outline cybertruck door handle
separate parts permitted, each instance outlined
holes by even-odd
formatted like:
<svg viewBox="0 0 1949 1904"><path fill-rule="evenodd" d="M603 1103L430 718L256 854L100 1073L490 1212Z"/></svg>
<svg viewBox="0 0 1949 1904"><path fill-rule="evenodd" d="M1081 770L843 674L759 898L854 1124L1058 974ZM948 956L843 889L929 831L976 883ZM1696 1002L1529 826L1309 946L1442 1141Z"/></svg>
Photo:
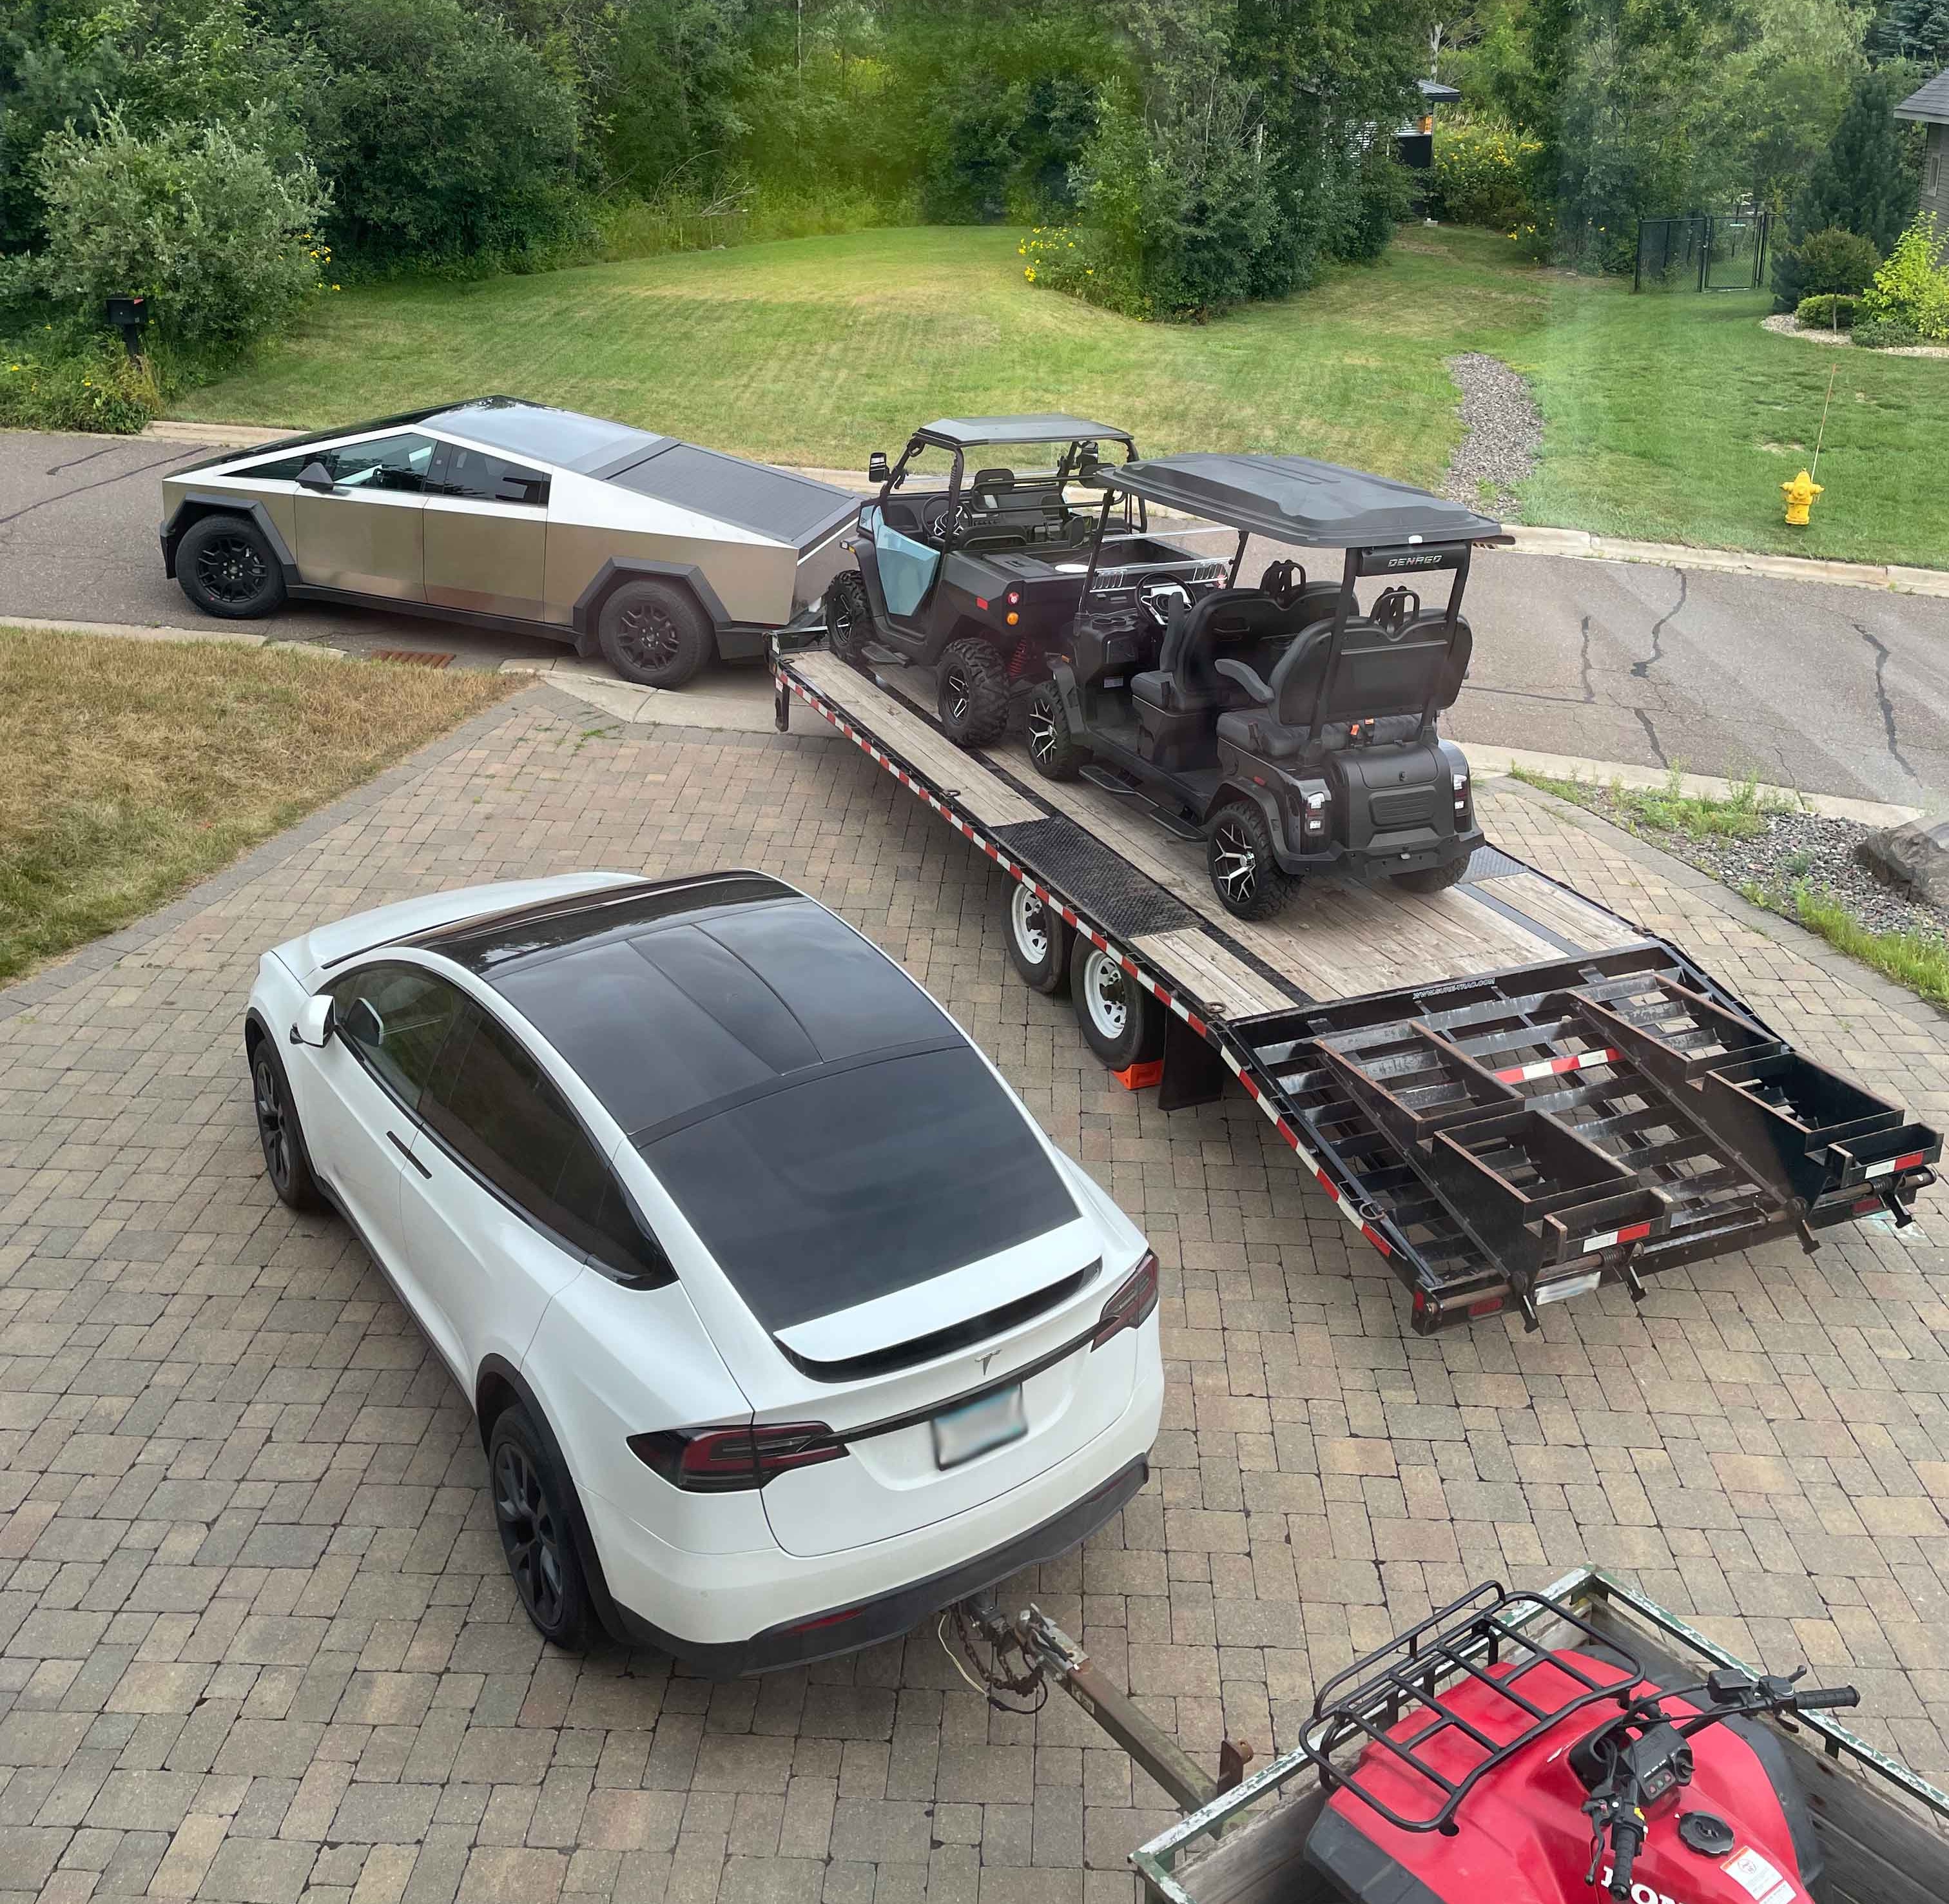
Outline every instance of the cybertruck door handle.
<svg viewBox="0 0 1949 1904"><path fill-rule="evenodd" d="M407 1162L425 1179L430 1179L432 1173L427 1165L414 1154L409 1145L396 1134L389 1129L387 1134L389 1140L399 1152Z"/></svg>

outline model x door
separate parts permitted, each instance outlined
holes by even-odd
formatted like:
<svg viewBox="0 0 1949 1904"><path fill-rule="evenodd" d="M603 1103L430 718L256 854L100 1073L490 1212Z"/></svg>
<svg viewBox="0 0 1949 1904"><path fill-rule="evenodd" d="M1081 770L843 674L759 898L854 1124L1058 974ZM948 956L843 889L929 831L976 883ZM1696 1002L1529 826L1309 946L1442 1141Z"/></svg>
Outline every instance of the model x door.
<svg viewBox="0 0 1949 1904"><path fill-rule="evenodd" d="M297 537L294 552L302 581L311 586L408 601L424 599L422 518L426 478L437 445L433 439L415 433L403 433L319 450L300 471L294 506Z"/></svg>
<svg viewBox="0 0 1949 1904"><path fill-rule="evenodd" d="M437 452L429 480L424 516L425 597L431 603L477 612L539 621L545 618L544 574L549 480L547 472L466 446L443 443Z"/></svg>

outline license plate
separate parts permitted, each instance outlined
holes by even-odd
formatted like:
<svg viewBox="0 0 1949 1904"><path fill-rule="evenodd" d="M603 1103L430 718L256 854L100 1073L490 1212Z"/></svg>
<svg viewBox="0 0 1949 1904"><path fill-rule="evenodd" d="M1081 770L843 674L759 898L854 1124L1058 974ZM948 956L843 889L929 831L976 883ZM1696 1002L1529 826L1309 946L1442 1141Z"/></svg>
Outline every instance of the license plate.
<svg viewBox="0 0 1949 1904"><path fill-rule="evenodd" d="M1596 1290L1602 1281L1602 1271L1585 1272L1552 1283L1540 1283L1533 1288L1533 1299L1538 1306L1579 1296Z"/></svg>
<svg viewBox="0 0 1949 1904"><path fill-rule="evenodd" d="M1019 1383L985 1395L934 1417L932 1425L937 1466L945 1470L1024 1436L1027 1430L1022 1388Z"/></svg>
<svg viewBox="0 0 1949 1904"><path fill-rule="evenodd" d="M1105 690L1121 688L1126 684L1126 677L1120 676L1105 677L1101 684Z"/></svg>

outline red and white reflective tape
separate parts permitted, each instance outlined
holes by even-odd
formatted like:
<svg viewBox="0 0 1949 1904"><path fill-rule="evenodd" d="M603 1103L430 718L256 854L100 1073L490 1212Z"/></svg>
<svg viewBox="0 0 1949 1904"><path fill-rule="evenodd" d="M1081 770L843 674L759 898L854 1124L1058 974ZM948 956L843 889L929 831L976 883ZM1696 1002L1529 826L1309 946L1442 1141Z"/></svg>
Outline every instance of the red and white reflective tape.
<svg viewBox="0 0 1949 1904"><path fill-rule="evenodd" d="M1870 1180L1921 1168L1925 1162L1925 1153L1916 1152L1874 1163L1867 1167L1864 1174Z"/></svg>
<svg viewBox="0 0 1949 1904"><path fill-rule="evenodd" d="M1030 888L1043 903L1055 906L1066 923L1080 933L1202 1038L1214 1044L1225 1064L1347 1221L1385 1258L1393 1254L1389 1242L1353 1207L1251 1074L1225 1044L1213 1038L1206 1019L1139 966L1137 962L1061 901L858 731L841 714L793 676L785 677L791 691L904 786L917 795L1012 877Z"/></svg>
<svg viewBox="0 0 1949 1904"><path fill-rule="evenodd" d="M1584 1239L1580 1248L1580 1254L1593 1253L1621 1244L1640 1240L1649 1236L1652 1225L1648 1220Z"/></svg>
<svg viewBox="0 0 1949 1904"><path fill-rule="evenodd" d="M1613 1049L1603 1049L1553 1058L1498 1070L1492 1074L1498 1081L1511 1084L1531 1081L1551 1076L1565 1075L1584 1069L1612 1064L1618 1061L1622 1054Z"/></svg>

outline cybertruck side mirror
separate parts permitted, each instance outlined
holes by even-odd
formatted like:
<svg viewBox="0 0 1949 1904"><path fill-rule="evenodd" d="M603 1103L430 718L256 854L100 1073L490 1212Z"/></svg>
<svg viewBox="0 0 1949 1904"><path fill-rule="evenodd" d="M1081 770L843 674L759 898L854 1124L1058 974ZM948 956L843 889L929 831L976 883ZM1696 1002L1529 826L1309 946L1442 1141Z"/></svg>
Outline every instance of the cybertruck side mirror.
<svg viewBox="0 0 1949 1904"><path fill-rule="evenodd" d="M883 486L889 479L891 472L887 456L884 451L874 451L869 456L868 473L869 481Z"/></svg>
<svg viewBox="0 0 1949 1904"><path fill-rule="evenodd" d="M328 994L316 994L306 999L289 1031L289 1043L322 1048L331 1036L335 1028L334 1000Z"/></svg>
<svg viewBox="0 0 1949 1904"><path fill-rule="evenodd" d="M296 480L300 487L316 493L331 493L335 486L330 471L322 462L314 460L303 466Z"/></svg>

